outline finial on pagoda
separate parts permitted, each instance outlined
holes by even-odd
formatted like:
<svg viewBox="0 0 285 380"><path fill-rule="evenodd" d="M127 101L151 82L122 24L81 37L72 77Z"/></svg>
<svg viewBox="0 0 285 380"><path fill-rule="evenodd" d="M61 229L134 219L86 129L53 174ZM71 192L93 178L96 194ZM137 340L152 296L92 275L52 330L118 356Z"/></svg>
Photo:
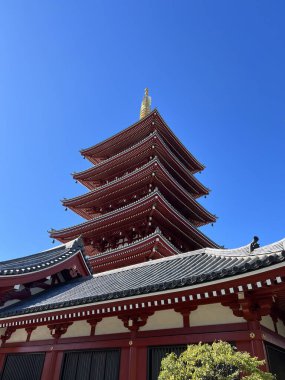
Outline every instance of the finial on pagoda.
<svg viewBox="0 0 285 380"><path fill-rule="evenodd" d="M148 88L145 89L145 94L141 104L140 113L140 119L141 119L148 115L151 111L151 98L148 94Z"/></svg>

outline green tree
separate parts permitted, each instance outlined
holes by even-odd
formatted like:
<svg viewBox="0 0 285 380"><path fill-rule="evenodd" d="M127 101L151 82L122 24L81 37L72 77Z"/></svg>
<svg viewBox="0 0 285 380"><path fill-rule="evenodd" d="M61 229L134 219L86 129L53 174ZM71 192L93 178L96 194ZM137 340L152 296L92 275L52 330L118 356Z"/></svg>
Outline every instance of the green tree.
<svg viewBox="0 0 285 380"><path fill-rule="evenodd" d="M267 372L264 372L258 368L265 363L252 356L245 352L239 352L232 346L228 343L220 341L212 344L213 345L200 343L196 345L189 345L186 350L178 357L173 353L169 354L162 361L161 366L161 370L158 380L236 380L240 379L247 380L272 380L276 377Z"/></svg>

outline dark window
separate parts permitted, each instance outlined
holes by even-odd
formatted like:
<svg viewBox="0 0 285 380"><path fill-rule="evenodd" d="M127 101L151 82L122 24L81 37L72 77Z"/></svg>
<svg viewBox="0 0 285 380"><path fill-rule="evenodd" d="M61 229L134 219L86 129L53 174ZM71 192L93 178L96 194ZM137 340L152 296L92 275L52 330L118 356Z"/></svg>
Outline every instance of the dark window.
<svg viewBox="0 0 285 380"><path fill-rule="evenodd" d="M276 379L279 380L284 380L285 364L285 350L273 345L267 343L265 344L266 348L268 363L270 372L276 375Z"/></svg>
<svg viewBox="0 0 285 380"><path fill-rule="evenodd" d="M45 353L28 353L26 354L7 354L6 358L3 371L1 376L1 380L40 380L44 362L45 358Z"/></svg>
<svg viewBox="0 0 285 380"><path fill-rule="evenodd" d="M120 355L120 350L107 350L101 351L97 350L95 351L80 351L66 352L64 355L61 374L61 380L119 380Z"/></svg>
<svg viewBox="0 0 285 380"><path fill-rule="evenodd" d="M178 356L184 351L186 350L187 346L185 345L178 345L174 346L167 346L149 347L148 350L148 380L157 380L159 375L161 363L161 360L165 357L167 353L169 353L173 352Z"/></svg>

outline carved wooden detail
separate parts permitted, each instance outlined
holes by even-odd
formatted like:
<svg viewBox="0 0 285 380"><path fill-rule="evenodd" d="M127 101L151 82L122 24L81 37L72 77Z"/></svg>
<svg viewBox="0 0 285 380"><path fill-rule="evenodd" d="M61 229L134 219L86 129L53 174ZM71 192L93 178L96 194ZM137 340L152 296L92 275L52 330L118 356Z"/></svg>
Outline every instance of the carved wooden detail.
<svg viewBox="0 0 285 380"><path fill-rule="evenodd" d="M54 324L48 325L48 327L53 338L58 339L63 335L65 334L69 326L72 325L72 322L68 323L66 323Z"/></svg>
<svg viewBox="0 0 285 380"><path fill-rule="evenodd" d="M239 298L237 297L231 300L222 302L222 305L229 307L232 309L234 315L238 317L242 317L248 321L260 321L262 317L270 314L272 310L273 300L271 296L258 297L252 296L245 296Z"/></svg>
<svg viewBox="0 0 285 380"><path fill-rule="evenodd" d="M16 331L16 328L12 327L7 327L7 328L4 334L2 335L1 336L2 343L4 344L10 339L12 334Z"/></svg>
<svg viewBox="0 0 285 380"><path fill-rule="evenodd" d="M148 313L136 315L126 315L118 316L119 319L121 319L125 327L131 331L135 331L136 332L138 331L140 327L144 326L147 322L148 317L152 315L154 313L152 312L153 313Z"/></svg>
<svg viewBox="0 0 285 380"><path fill-rule="evenodd" d="M92 318L87 320L87 323L89 323L91 327L90 336L94 336L95 334L95 330L97 325L101 320L102 322L102 318L98 317L96 318Z"/></svg>

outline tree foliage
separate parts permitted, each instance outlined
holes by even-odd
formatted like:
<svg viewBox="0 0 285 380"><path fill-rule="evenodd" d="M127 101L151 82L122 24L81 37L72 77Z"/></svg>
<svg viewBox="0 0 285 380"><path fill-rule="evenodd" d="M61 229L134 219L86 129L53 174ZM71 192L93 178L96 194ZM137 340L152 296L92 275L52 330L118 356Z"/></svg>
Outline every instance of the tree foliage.
<svg viewBox="0 0 285 380"><path fill-rule="evenodd" d="M214 342L212 345L208 344L189 345L186 350L179 357L174 353L169 354L162 361L161 366L161 370L158 380L236 380L240 379L247 380L272 380L276 377L267 372L263 372L259 367L263 365L265 361L261 361L254 357L252 357L246 352L239 352L232 346L228 343L219 341L221 342Z"/></svg>

